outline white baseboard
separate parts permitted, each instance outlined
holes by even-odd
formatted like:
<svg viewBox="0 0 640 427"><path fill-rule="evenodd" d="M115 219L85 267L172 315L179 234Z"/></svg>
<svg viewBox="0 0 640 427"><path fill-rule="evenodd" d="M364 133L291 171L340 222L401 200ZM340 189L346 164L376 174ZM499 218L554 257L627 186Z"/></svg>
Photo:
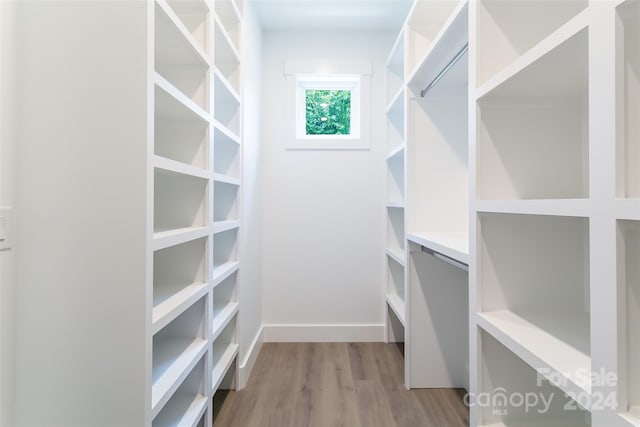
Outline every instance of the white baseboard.
<svg viewBox="0 0 640 427"><path fill-rule="evenodd" d="M238 372L238 378L237 389L239 390L245 387L255 364L264 340L264 327L261 327L254 339L244 359L241 363Z"/></svg>
<svg viewBox="0 0 640 427"><path fill-rule="evenodd" d="M262 329L264 342L384 342L385 338L385 331L384 324L365 324L361 325L347 324L334 325L326 324L305 325L271 324L265 324Z"/></svg>

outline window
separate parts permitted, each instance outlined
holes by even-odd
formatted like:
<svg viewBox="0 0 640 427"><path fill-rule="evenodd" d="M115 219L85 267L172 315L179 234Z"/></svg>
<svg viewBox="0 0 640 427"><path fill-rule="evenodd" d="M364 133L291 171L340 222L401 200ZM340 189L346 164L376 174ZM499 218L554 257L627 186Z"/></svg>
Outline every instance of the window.
<svg viewBox="0 0 640 427"><path fill-rule="evenodd" d="M360 76L356 75L330 76L315 76L297 76L296 97L296 135L297 139L359 138L360 134Z"/></svg>
<svg viewBox="0 0 640 427"><path fill-rule="evenodd" d="M372 70L372 63L368 61L346 59L334 60L315 59L311 60L285 60L284 72L286 83L285 139L287 149L331 150L354 150L369 149L370 145L369 137L370 81Z"/></svg>

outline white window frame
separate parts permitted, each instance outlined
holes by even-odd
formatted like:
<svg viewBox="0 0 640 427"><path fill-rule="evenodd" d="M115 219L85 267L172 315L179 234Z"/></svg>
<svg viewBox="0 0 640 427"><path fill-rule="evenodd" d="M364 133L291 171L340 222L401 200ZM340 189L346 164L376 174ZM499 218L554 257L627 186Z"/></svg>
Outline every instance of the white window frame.
<svg viewBox="0 0 640 427"><path fill-rule="evenodd" d="M372 63L368 61L350 60L290 60L285 62L284 72L286 80L285 108L285 132L286 148L291 150L370 150L370 78L372 71ZM351 127L349 135L306 135L306 88L312 89L351 90Z"/></svg>
<svg viewBox="0 0 640 427"><path fill-rule="evenodd" d="M361 131L361 111L360 79L360 75L297 75L296 80L296 139L359 139ZM325 135L308 135L306 132L306 90L350 90L350 134Z"/></svg>

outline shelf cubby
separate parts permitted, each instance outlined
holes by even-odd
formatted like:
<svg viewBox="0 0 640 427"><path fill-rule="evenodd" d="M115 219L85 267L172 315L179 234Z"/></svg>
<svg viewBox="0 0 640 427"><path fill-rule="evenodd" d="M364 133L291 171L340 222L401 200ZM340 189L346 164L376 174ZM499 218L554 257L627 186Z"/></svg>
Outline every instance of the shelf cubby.
<svg viewBox="0 0 640 427"><path fill-rule="evenodd" d="M582 28L560 44L505 80L483 88L478 101L477 143L478 147L478 191L480 199L576 199L589 197L588 180L589 169L588 98L588 28Z"/></svg>
<svg viewBox="0 0 640 427"><path fill-rule="evenodd" d="M626 362L621 371L625 373L622 377L621 385L627 388L621 395L626 396L626 402L620 402L625 406L620 409L639 426L640 424L640 339L637 332L640 327L640 263L640 221L618 221L618 246L617 251L618 273L618 286L621 294L619 311L626 313L626 323L622 326L626 333L620 338L626 348L621 348Z"/></svg>
<svg viewBox="0 0 640 427"><path fill-rule="evenodd" d="M206 260L207 238L201 238L196 240L156 251L153 255L153 309L152 318L153 332L156 333L203 296L208 290L206 274Z"/></svg>
<svg viewBox="0 0 640 427"><path fill-rule="evenodd" d="M155 53L154 60L155 71L168 81L190 99L206 111L209 111L209 61L206 53L187 31L182 21L173 14L173 9L167 5L164 1L156 2L155 29ZM204 14L202 25L206 26L206 14ZM206 28L202 31L206 32Z"/></svg>
<svg viewBox="0 0 640 427"><path fill-rule="evenodd" d="M156 416L169 400L206 351L207 347L205 316L206 298L202 298L165 327L153 336L152 353L152 416Z"/></svg>
<svg viewBox="0 0 640 427"><path fill-rule="evenodd" d="M239 145L237 140L217 127L214 130L214 173L235 177L239 177Z"/></svg>
<svg viewBox="0 0 640 427"><path fill-rule="evenodd" d="M154 120L154 153L159 156L189 165L197 168L208 169L209 137L209 133L208 126L203 124L199 126L192 126L176 123L167 122L160 120Z"/></svg>
<svg viewBox="0 0 640 427"><path fill-rule="evenodd" d="M214 37L214 63L215 67L225 78L234 89L239 93L239 77L240 57L238 52L224 29L220 24L219 20L215 20Z"/></svg>
<svg viewBox="0 0 640 427"><path fill-rule="evenodd" d="M420 246L409 243L408 284L410 298L408 302L408 323L415 326L410 328L410 371L411 375L410 386L418 388L462 388L469 389L469 371L468 367L469 353L468 341L469 319L469 298L468 273L433 255L422 250Z"/></svg>
<svg viewBox="0 0 640 427"><path fill-rule="evenodd" d="M565 392L590 393L590 384L577 374L581 370L589 373L591 366L590 350L591 346L590 334L589 223L587 218L545 216L538 215L480 214L480 236L478 260L480 275L480 310L478 324L533 367L562 376L569 375L562 387Z"/></svg>
<svg viewBox="0 0 640 427"><path fill-rule="evenodd" d="M163 124L178 124L186 126L196 126L200 127L209 125L210 119L210 115L199 105L180 91L162 76L156 73L155 78L154 114L155 120Z"/></svg>
<svg viewBox="0 0 640 427"><path fill-rule="evenodd" d="M571 427L591 427L591 414L583 409L560 390L552 385L549 381L541 379L537 371L487 333L479 332L480 358L479 374L482 379L476 402L479 407L479 426L494 427L556 426ZM529 400L531 407L519 399L534 395L538 398ZM567 406L573 410L566 410Z"/></svg>
<svg viewBox="0 0 640 427"><path fill-rule="evenodd" d="M405 98L405 89L400 89L395 95L388 107L387 111L388 125L388 146L389 150L393 150L403 146L405 138L405 107L406 103Z"/></svg>
<svg viewBox="0 0 640 427"><path fill-rule="evenodd" d="M214 287L213 296L212 316L214 327L212 328L214 335L218 328L216 325L224 326L225 323L234 315L237 310L237 293L238 273L235 272Z"/></svg>
<svg viewBox="0 0 640 427"><path fill-rule="evenodd" d="M240 100L239 96L235 90L223 76L218 72L214 72L214 117L216 121L220 123L235 134L239 134L239 122L238 118L239 114Z"/></svg>
<svg viewBox="0 0 640 427"><path fill-rule="evenodd" d="M387 209L388 229L387 236L388 234L388 242L387 247L391 250L396 252L403 253L405 246L405 230L404 209Z"/></svg>
<svg viewBox="0 0 640 427"><path fill-rule="evenodd" d="M156 169L154 175L154 233L158 234L170 231L206 227L206 208L208 180L181 174Z"/></svg>
<svg viewBox="0 0 640 427"><path fill-rule="evenodd" d="M216 15L221 25L228 36L234 47L238 51L240 51L240 38L241 34L240 27L241 20L240 13L235 4L232 0L218 0L214 2Z"/></svg>
<svg viewBox="0 0 640 427"><path fill-rule="evenodd" d="M405 43L404 30L399 35L394 44L386 63L387 73L387 100L389 104L402 88L404 83L404 66L405 58L404 51Z"/></svg>
<svg viewBox="0 0 640 427"><path fill-rule="evenodd" d="M404 303L405 299L404 282L404 269L403 265L397 262L394 258L388 257L387 270L388 275L387 280L388 285L387 294L394 296Z"/></svg>
<svg viewBox="0 0 640 427"><path fill-rule="evenodd" d="M477 82L480 86L508 66L528 51L572 19L587 7L588 0L565 0L561 1L535 0L512 1L496 0L483 0L478 2L477 21L477 34L478 46Z"/></svg>
<svg viewBox="0 0 640 427"><path fill-rule="evenodd" d="M405 177L404 168L405 160L404 162L405 153L404 146L401 146L394 150L387 159L387 192L388 202L395 203L402 203L405 199Z"/></svg>
<svg viewBox="0 0 640 427"><path fill-rule="evenodd" d="M220 331L218 335L214 337L212 359L212 382L214 390L218 389L222 384L224 378L237 355L238 349L237 339L236 322L232 320L228 322L226 326Z"/></svg>
<svg viewBox="0 0 640 427"><path fill-rule="evenodd" d="M406 63L408 68L405 72L407 77L411 75L428 50L432 47L434 40L453 11L459 2L458 0L444 0L435 2L423 1L418 1L414 2L414 6L409 15L406 27L407 37L407 59Z"/></svg>
<svg viewBox="0 0 640 427"><path fill-rule="evenodd" d="M468 233L468 198L469 186L468 157L468 105L466 93L462 97L434 98L413 98L409 104L409 121L411 125L408 139L407 174L407 200L411 207L407 216L407 232L435 232ZM465 67L460 60L455 67ZM446 84L444 78L439 83ZM456 72L451 68L450 73Z"/></svg>
<svg viewBox="0 0 640 427"><path fill-rule="evenodd" d="M154 419L152 423L152 427L172 427L176 426L185 427L196 427L202 419L207 407L207 400L205 386L205 377L204 372L205 361L203 357L186 378L167 403Z"/></svg>
<svg viewBox="0 0 640 427"><path fill-rule="evenodd" d="M640 198L640 122L638 118L640 114L640 2L632 0L628 0L617 7L618 17L617 23L619 35L616 40L617 82L617 106L618 111L617 136L618 143L617 152L617 196L621 198Z"/></svg>
<svg viewBox="0 0 640 427"><path fill-rule="evenodd" d="M232 229L217 234L215 235L214 248L214 270L234 262L237 261L237 241L238 229Z"/></svg>
<svg viewBox="0 0 640 427"><path fill-rule="evenodd" d="M214 186L214 222L225 221L234 221L238 220L238 185L215 181Z"/></svg>
<svg viewBox="0 0 640 427"><path fill-rule="evenodd" d="M166 0L166 2L182 23L190 36L202 50L204 52L209 52L209 31L208 24L210 11L206 0Z"/></svg>

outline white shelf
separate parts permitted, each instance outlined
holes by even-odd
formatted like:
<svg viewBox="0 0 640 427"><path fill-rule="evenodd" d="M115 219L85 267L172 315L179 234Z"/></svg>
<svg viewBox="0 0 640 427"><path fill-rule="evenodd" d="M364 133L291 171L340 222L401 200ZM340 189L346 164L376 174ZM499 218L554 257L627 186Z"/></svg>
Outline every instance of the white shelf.
<svg viewBox="0 0 640 427"><path fill-rule="evenodd" d="M387 69L391 70L400 76L404 75L403 71L397 72L393 70L402 70L404 66L404 31L401 31L395 41L390 52L388 57L386 61L386 65Z"/></svg>
<svg viewBox="0 0 640 427"><path fill-rule="evenodd" d="M219 223L238 220L238 199L239 185L218 181L214 181L214 205L213 214L214 224ZM224 230L220 230L216 232L226 231Z"/></svg>
<svg viewBox="0 0 640 427"><path fill-rule="evenodd" d="M439 32L435 37L430 48L426 52L424 56L419 60L416 67L408 79L408 84L417 96L423 88L435 78L440 71L444 69L454 56L458 52L468 43L468 2L464 0L459 2ZM468 87L468 73L465 66L461 64L462 73L457 73L463 77L453 82L453 93L466 92ZM450 96L452 92L451 83L443 93ZM445 76L449 77L454 73L452 68ZM439 86L444 82L438 82ZM467 60L463 61L468 64Z"/></svg>
<svg viewBox="0 0 640 427"><path fill-rule="evenodd" d="M582 349L590 349L590 339L588 328L584 326L589 324L589 315L576 316L567 313L548 311L534 312L525 314L504 310L499 311L478 313L478 324L511 351L547 378L562 378L566 380L563 384L556 384L563 392L579 395L584 393L591 394L591 385L587 374L586 380L581 374L591 372L591 360L589 355L584 353ZM554 325L556 334L552 334L537 325Z"/></svg>
<svg viewBox="0 0 640 427"><path fill-rule="evenodd" d="M478 212L489 213L522 214L559 216L582 217L589 217L592 211L592 202L588 199L539 199L521 200L517 199L515 200L480 200L476 201L476 208Z"/></svg>
<svg viewBox="0 0 640 427"><path fill-rule="evenodd" d="M217 182L235 186L239 186L240 184L240 179L232 176L226 175L219 173L214 173L213 176L214 181Z"/></svg>
<svg viewBox="0 0 640 427"><path fill-rule="evenodd" d="M160 169L166 171L198 178L206 179L210 179L211 175L209 171L205 169L167 158L161 156L155 155L153 159L153 164L156 169Z"/></svg>
<svg viewBox="0 0 640 427"><path fill-rule="evenodd" d="M469 238L468 233L445 233L407 232L407 239L419 245L426 247L467 265L469 264Z"/></svg>
<svg viewBox="0 0 640 427"><path fill-rule="evenodd" d="M157 417L153 420L152 427L196 427L207 407L208 403L208 399L202 394L193 395L186 393L182 394L176 393L172 398L165 411L160 412ZM169 404L172 408L167 408Z"/></svg>
<svg viewBox="0 0 640 427"><path fill-rule="evenodd" d="M154 347L154 362L157 360L158 364L154 363L154 372L157 369L163 372L161 376L153 379L152 394L152 417L156 416L167 402L172 395L191 371L206 351L208 346L208 341L201 338L197 338L192 340L186 339L177 339L164 342L160 345Z"/></svg>
<svg viewBox="0 0 640 427"><path fill-rule="evenodd" d="M387 208L396 209L404 209L405 207L405 203L403 202L387 202L386 205Z"/></svg>
<svg viewBox="0 0 640 427"><path fill-rule="evenodd" d="M184 227L184 228L155 232L153 236L153 250L156 251L205 237L209 234L209 227Z"/></svg>
<svg viewBox="0 0 640 427"><path fill-rule="evenodd" d="M477 89L477 99L481 100L489 95L498 96L559 96L582 95L587 83L587 29L589 18L588 14L581 13L542 42L520 57Z"/></svg>
<svg viewBox="0 0 640 427"><path fill-rule="evenodd" d="M212 387L214 391L219 387L222 380L229 369L233 361L237 355L239 346L233 343L228 345L228 346L222 355L214 366L212 372Z"/></svg>
<svg viewBox="0 0 640 427"><path fill-rule="evenodd" d="M404 114L404 93L405 91L404 87L401 87L392 99L387 108L386 113L389 118L393 117L396 120L403 120Z"/></svg>
<svg viewBox="0 0 640 427"><path fill-rule="evenodd" d="M239 308L239 304L237 302L231 301L220 310L216 314L215 312L212 321L212 329L211 340L215 341L220 334L224 329L235 317L238 312Z"/></svg>
<svg viewBox="0 0 640 427"><path fill-rule="evenodd" d="M387 156L387 161L393 160L397 158L401 158L404 154L405 149L404 145L401 145L391 150Z"/></svg>
<svg viewBox="0 0 640 427"><path fill-rule="evenodd" d="M214 54L214 63L218 69L231 65L237 66L240 62L240 56L229 36L226 32L220 20L216 18L215 21L215 33L214 37L215 41Z"/></svg>
<svg viewBox="0 0 640 427"><path fill-rule="evenodd" d="M214 140L222 139L229 143L233 143L239 146L240 144L240 137L235 133L221 123L215 120L213 121L214 127Z"/></svg>
<svg viewBox="0 0 640 427"><path fill-rule="evenodd" d="M511 67L534 50L548 51L548 44L562 39L568 23L569 28L575 16L586 8L588 1L579 1L539 2L535 1L525 2L492 2L488 1L479 3L477 12L478 26L478 47L477 80L480 86L497 74L503 74L504 70ZM585 18L583 12L581 20Z"/></svg>
<svg viewBox="0 0 640 427"><path fill-rule="evenodd" d="M182 288L168 298L164 299L159 303L154 305L152 313L152 334L155 334L181 314L208 292L208 283L193 283Z"/></svg>
<svg viewBox="0 0 640 427"><path fill-rule="evenodd" d="M619 414L622 419L630 426L636 427L640 426L640 406L630 407L628 412L623 414Z"/></svg>
<svg viewBox="0 0 640 427"><path fill-rule="evenodd" d="M156 40L155 45L156 57L159 57L161 61L175 61L182 64L189 64L209 67L209 59L206 53L168 3L164 0L156 0Z"/></svg>
<svg viewBox="0 0 640 427"><path fill-rule="evenodd" d="M231 220L227 221L218 221L214 222L213 230L214 234L215 234L238 228L240 227L240 221L236 220Z"/></svg>
<svg viewBox="0 0 640 427"><path fill-rule="evenodd" d="M216 100L220 99L220 102L227 104L234 104L239 105L241 101L240 96L235 89L222 73L218 70L214 68L214 89Z"/></svg>
<svg viewBox="0 0 640 427"><path fill-rule="evenodd" d="M239 50L240 44L240 30L241 16L240 12L233 1L229 0L216 0L214 3L215 7L215 11L222 28L236 50Z"/></svg>
<svg viewBox="0 0 640 427"><path fill-rule="evenodd" d="M155 96L155 110L156 116L160 119L172 122L193 122L210 123L210 116L205 110L192 100L185 95L162 76L156 73L154 77L154 82L156 87Z"/></svg>
<svg viewBox="0 0 640 427"><path fill-rule="evenodd" d="M406 326L405 319L405 303L401 300L399 296L394 294L387 294L386 299L387 303L403 326Z"/></svg>
<svg viewBox="0 0 640 427"><path fill-rule="evenodd" d="M615 203L616 205L616 218L623 220L640 220L640 199L617 199Z"/></svg>
<svg viewBox="0 0 640 427"><path fill-rule="evenodd" d="M239 262L235 261L231 261L214 267L213 272L213 285L214 287L218 285L232 274L238 270L239 266Z"/></svg>
<svg viewBox="0 0 640 427"><path fill-rule="evenodd" d="M387 256L389 257L402 266L406 266L406 260L403 251L397 248L387 248L386 251Z"/></svg>

